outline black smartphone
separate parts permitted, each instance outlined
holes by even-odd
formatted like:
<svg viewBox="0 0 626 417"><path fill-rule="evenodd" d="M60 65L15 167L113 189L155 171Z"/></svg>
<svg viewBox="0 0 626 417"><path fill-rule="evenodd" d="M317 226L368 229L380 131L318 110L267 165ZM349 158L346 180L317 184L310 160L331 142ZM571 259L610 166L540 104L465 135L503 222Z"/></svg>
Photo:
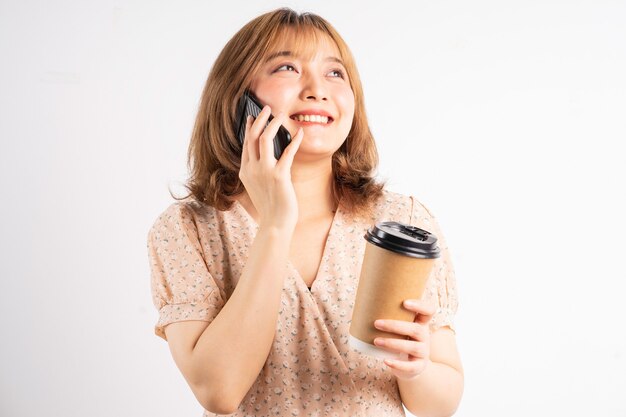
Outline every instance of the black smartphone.
<svg viewBox="0 0 626 417"><path fill-rule="evenodd" d="M240 144L243 145L244 141L247 116L252 115L256 120L263 107L256 97L248 90L246 90L240 99L238 103L235 121L236 121L235 129ZM285 149L291 141L291 136L289 132L282 124L279 128L277 133L273 140L275 158L279 159ZM274 118L271 114L266 125Z"/></svg>

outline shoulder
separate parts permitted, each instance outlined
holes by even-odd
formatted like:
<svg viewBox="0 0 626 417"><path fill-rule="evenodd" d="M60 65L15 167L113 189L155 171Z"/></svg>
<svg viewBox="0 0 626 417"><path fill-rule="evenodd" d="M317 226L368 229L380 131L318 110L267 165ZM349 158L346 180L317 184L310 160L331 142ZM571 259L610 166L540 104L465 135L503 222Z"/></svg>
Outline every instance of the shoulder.
<svg viewBox="0 0 626 417"><path fill-rule="evenodd" d="M199 223L206 223L214 214L214 208L205 204L199 202L193 199L186 199L172 203L163 210L155 219L149 231L149 235L170 231L191 230L197 229Z"/></svg>
<svg viewBox="0 0 626 417"><path fill-rule="evenodd" d="M397 219L399 221L409 222L417 207L423 207L417 197L386 189L384 189L382 195L376 203L376 218L390 218Z"/></svg>
<svg viewBox="0 0 626 417"><path fill-rule="evenodd" d="M411 196L401 193L393 191L388 189L383 189L383 195L380 201L385 205L405 205L410 204Z"/></svg>
<svg viewBox="0 0 626 417"><path fill-rule="evenodd" d="M410 206L410 201L408 197L400 193L389 190L385 188L382 193L380 197L375 201L374 206L375 210L379 213L385 212L391 209L391 210L401 208L406 206Z"/></svg>
<svg viewBox="0 0 626 417"><path fill-rule="evenodd" d="M405 194L385 189L384 188L383 193L376 203L374 209L374 217L370 221L377 221L390 220L397 221L414 225L428 225L434 218L433 214L426 204L418 196L411 194Z"/></svg>

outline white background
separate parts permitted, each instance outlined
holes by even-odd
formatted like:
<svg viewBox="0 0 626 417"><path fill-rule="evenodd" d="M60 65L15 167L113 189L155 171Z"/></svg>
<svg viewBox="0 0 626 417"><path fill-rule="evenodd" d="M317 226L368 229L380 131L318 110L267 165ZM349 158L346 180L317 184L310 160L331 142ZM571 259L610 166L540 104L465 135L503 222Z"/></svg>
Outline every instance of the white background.
<svg viewBox="0 0 626 417"><path fill-rule="evenodd" d="M175 366L165 342L152 334L157 315L150 298L146 235L153 221L171 202L168 186L179 192L186 177L186 151L201 91L212 63L225 43L241 26L259 14L283 5L320 14L337 28L353 51L362 77L368 116L381 153L380 176L389 179L390 190L415 195L435 213L449 242L459 283L458 341L466 372L466 389L457 416L626 416L625 255L626 213L624 143L626 136L626 8L624 1L515 1L318 2L10 1L0 3L1 270L0 311L0 415L10 417L35 416L167 416L200 417L201 409Z"/></svg>

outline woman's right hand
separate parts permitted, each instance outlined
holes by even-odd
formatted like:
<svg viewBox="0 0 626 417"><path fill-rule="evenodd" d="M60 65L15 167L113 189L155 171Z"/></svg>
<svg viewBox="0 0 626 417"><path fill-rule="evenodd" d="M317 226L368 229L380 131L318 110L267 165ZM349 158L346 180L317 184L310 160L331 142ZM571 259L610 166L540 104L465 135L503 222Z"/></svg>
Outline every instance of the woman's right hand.
<svg viewBox="0 0 626 417"><path fill-rule="evenodd" d="M293 231L298 221L298 209L297 200L291 177L291 168L294 157L301 143L304 133L301 127L282 154L279 160L275 159L273 140L286 115L281 112L265 127L271 113L270 107L266 105L256 119L249 116L246 125L241 164L239 176L259 216L259 226Z"/></svg>

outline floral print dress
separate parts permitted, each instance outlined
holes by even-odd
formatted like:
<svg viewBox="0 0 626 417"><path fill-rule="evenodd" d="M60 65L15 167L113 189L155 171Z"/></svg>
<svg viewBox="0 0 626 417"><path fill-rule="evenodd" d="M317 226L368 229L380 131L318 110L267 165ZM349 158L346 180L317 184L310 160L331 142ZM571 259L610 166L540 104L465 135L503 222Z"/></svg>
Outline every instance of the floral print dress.
<svg viewBox="0 0 626 417"><path fill-rule="evenodd" d="M429 210L414 197L385 190L383 196L377 203L374 217L367 219L351 216L340 204L336 212L326 242L318 272L310 290L290 262L284 283L274 341L264 366L236 412L232 416L405 416L396 380L382 360L363 355L348 345L349 328L365 247L364 234L369 227L379 221L399 221L425 229L436 235L441 252L430 275L425 296L436 299L438 308L430 324L432 331L446 325L454 330L453 320L458 304L455 275L446 241L437 222ZM236 201L230 210L224 212L190 199L171 204L156 220L148 234L148 252L151 270L151 286L153 302L158 312L155 334L166 340L163 328L173 322L196 320L211 322L218 314L233 292L246 261L258 227L244 208ZM218 415L205 410L203 417Z"/></svg>

